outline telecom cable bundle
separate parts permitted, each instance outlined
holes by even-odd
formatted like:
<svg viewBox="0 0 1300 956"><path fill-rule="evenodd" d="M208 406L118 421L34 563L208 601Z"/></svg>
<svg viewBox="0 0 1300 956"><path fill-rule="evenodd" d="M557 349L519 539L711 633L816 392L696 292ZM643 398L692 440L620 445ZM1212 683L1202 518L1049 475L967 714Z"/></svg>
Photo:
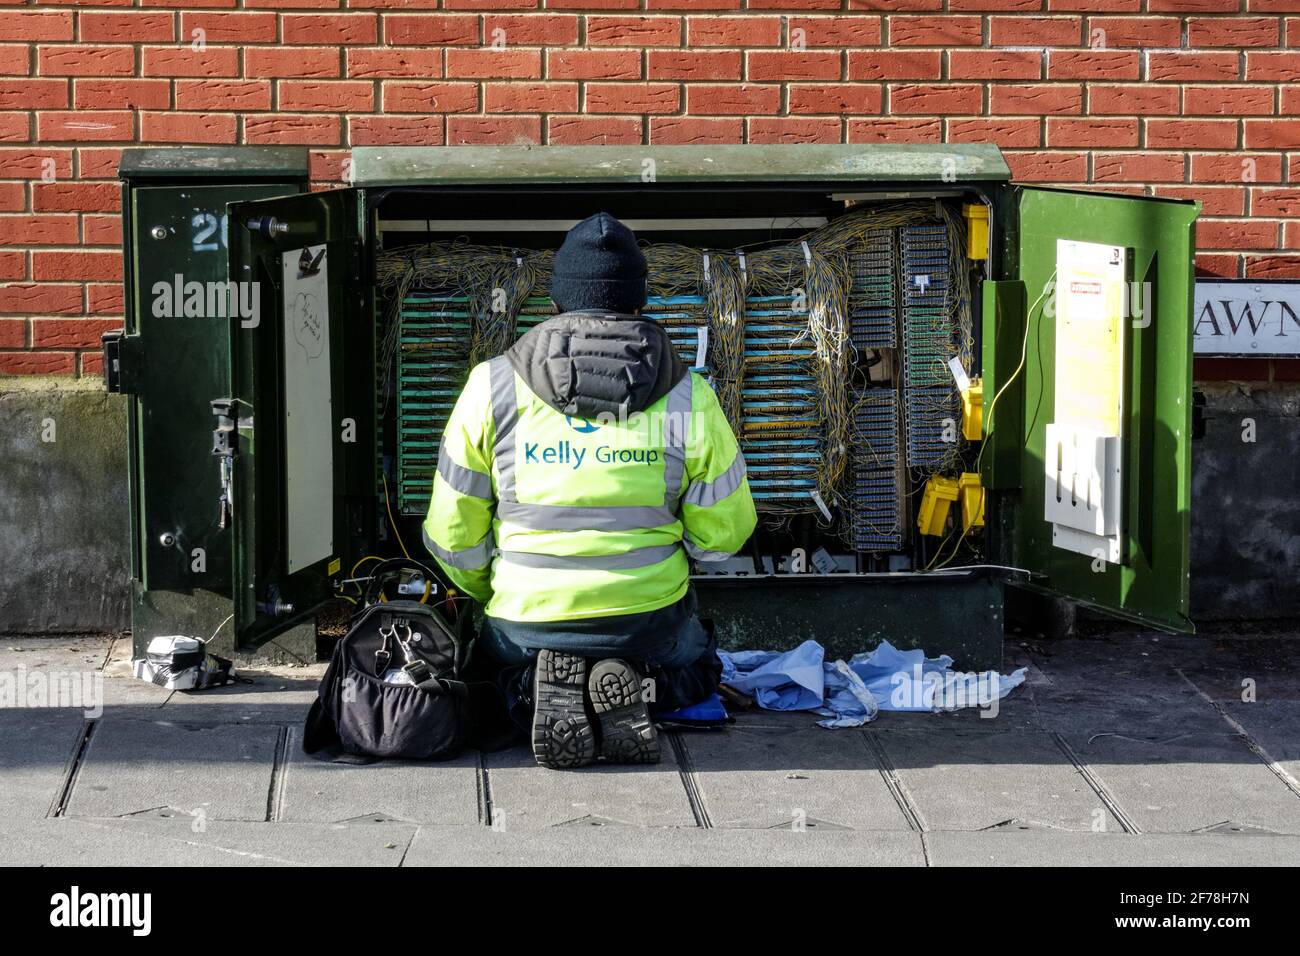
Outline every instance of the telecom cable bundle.
<svg viewBox="0 0 1300 956"><path fill-rule="evenodd" d="M464 296L420 292L407 295L401 302L397 396L397 436L400 453L397 457L397 485L398 509L405 513L417 513L427 509L436 467L439 442L470 367L471 320L469 302Z"/></svg>
<svg viewBox="0 0 1300 956"><path fill-rule="evenodd" d="M869 229L858 248L848 255L851 283L849 298L850 340L856 349L894 348L897 344L898 311L897 306L897 237L894 229Z"/></svg>
<svg viewBox="0 0 1300 956"><path fill-rule="evenodd" d="M851 533L870 547L887 547L897 533L883 518L905 477L888 478L894 459L928 473L948 468L960 452L943 427L958 418L956 390L946 361L956 354L969 371L973 352L968 282L962 257L962 222L946 207L920 202L861 204L801 238L744 250L707 250L675 244L645 245L649 296L644 315L662 324L685 363L704 368L746 456L758 510L779 518L800 513L844 519ZM470 366L504 351L517 337L555 313L548 293L554 250L435 242L386 250L377 258L377 285L389 304L377 352L382 416L392 395L399 399L396 458L401 509L410 514L426 506L440 433ZM894 434L893 459L879 450L889 444L857 420L857 397L850 384L856 350L898 350L899 382L868 391L890 392L904 426ZM881 463L877 468L861 458L862 435Z"/></svg>
<svg viewBox="0 0 1300 956"><path fill-rule="evenodd" d="M875 388L858 392L854 414L854 441L851 455L848 536L849 546L858 551L896 551L902 547L904 536L903 497L897 396L893 388Z"/></svg>
<svg viewBox="0 0 1300 956"><path fill-rule="evenodd" d="M819 489L819 468L823 458L824 425L814 343L809 335L806 316L794 310L788 297L752 297L746 302L743 347L744 366L739 436L750 485L759 512L793 513L817 510L812 494Z"/></svg>
<svg viewBox="0 0 1300 956"><path fill-rule="evenodd" d="M913 467L938 470L951 463L958 450L955 426L958 395L949 360L958 355L957 320L952 304L951 235L946 222L907 224L900 229L903 360L903 393L907 446L907 464Z"/></svg>
<svg viewBox="0 0 1300 956"><path fill-rule="evenodd" d="M706 298L701 295L650 295L642 312L643 317L656 322L665 330L678 355L688 367L703 371L709 367L711 345L710 336L710 326Z"/></svg>

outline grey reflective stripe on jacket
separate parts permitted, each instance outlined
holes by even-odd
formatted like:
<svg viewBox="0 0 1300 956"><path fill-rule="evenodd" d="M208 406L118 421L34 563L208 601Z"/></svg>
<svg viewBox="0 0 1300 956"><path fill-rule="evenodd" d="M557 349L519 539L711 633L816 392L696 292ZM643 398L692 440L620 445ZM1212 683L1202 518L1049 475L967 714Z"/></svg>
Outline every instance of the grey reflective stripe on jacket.
<svg viewBox="0 0 1300 956"><path fill-rule="evenodd" d="M422 530L424 544L433 555L446 564L457 569L471 571L487 568L491 562L496 545L491 531L477 544L465 549L454 551L443 548L434 541L427 532Z"/></svg>
<svg viewBox="0 0 1300 956"><path fill-rule="evenodd" d="M518 405L515 370L504 355L489 361L490 388L495 436L493 453L498 475L498 519L535 531L631 531L658 528L678 521L677 511L685 466L692 406L692 377L686 374L668 394L664 430L665 452L665 492L662 506L590 506L519 503L515 486L516 428L518 420Z"/></svg>
<svg viewBox="0 0 1300 956"><path fill-rule="evenodd" d="M525 567L564 570L625 570L639 568L659 563L670 558L680 550L677 544L644 547L617 554L564 556L518 551L502 551L500 557L504 560Z"/></svg>
<svg viewBox="0 0 1300 956"><path fill-rule="evenodd" d="M693 394L693 381L689 371L667 395L666 416L664 427L665 455L665 488L664 507L676 512L685 472L686 451L689 434Z"/></svg>
<svg viewBox="0 0 1300 956"><path fill-rule="evenodd" d="M470 469L455 462L445 450L444 442L440 440L437 462L438 473L452 489L461 494L491 501L493 497L492 481L490 475Z"/></svg>
<svg viewBox="0 0 1300 956"><path fill-rule="evenodd" d="M706 562L726 560L734 556L731 552L706 550L698 546L688 535L684 535L682 545L689 556L697 561Z"/></svg>
<svg viewBox="0 0 1300 956"><path fill-rule="evenodd" d="M741 485L746 475L746 461L738 448L733 462L726 470L711 481L694 481L689 484L683 497L683 503L701 507L710 507L734 493Z"/></svg>
<svg viewBox="0 0 1300 956"><path fill-rule="evenodd" d="M498 505L498 517L531 530L560 531L625 531L656 528L671 524L679 520L673 510L656 506L617 506L585 507L566 505L546 505L501 501Z"/></svg>
<svg viewBox="0 0 1300 956"><path fill-rule="evenodd" d="M504 503L516 500L514 482L515 458L515 428L518 418L518 411L514 369L503 354L489 361L489 375L492 412L494 427L494 460L498 471L499 502Z"/></svg>

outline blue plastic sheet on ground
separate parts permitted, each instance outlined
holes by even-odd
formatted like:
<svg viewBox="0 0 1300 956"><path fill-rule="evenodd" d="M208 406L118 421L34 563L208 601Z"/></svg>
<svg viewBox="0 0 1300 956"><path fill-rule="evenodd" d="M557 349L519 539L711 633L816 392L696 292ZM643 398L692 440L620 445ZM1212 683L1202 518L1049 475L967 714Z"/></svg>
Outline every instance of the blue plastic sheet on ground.
<svg viewBox="0 0 1300 956"><path fill-rule="evenodd" d="M729 717L721 697L715 693L710 697L701 702L671 711L661 712L655 716L657 720L668 722L677 722L701 724L721 724L726 722Z"/></svg>
<svg viewBox="0 0 1300 956"><path fill-rule="evenodd" d="M788 652L759 651L717 652L722 663L721 682L753 697L761 708L783 711L809 711L826 718L817 725L829 728L860 726L876 717L879 711L941 711L973 706L988 708L1025 681L1025 667L1005 676L995 671L963 672L952 670L952 657L927 658L921 648L902 652L885 640L874 651L856 655L849 661L826 661L823 647L811 639Z"/></svg>

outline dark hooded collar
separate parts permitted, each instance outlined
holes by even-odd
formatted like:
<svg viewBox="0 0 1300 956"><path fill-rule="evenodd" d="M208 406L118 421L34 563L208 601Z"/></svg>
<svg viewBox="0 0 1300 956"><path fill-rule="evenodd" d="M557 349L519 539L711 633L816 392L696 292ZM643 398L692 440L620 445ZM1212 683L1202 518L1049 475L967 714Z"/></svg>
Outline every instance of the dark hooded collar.
<svg viewBox="0 0 1300 956"><path fill-rule="evenodd" d="M539 324L520 338L506 353L511 365L537 396L563 414L590 420L604 414L624 415L643 411L670 391L688 373L664 329L655 322L632 315L602 311L567 312Z"/></svg>

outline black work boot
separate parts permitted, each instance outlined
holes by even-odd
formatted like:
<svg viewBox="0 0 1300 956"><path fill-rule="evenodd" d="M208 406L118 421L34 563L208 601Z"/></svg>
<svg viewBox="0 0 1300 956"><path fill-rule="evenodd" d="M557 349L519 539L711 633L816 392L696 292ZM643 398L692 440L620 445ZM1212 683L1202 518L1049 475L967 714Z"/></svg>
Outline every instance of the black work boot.
<svg viewBox="0 0 1300 956"><path fill-rule="evenodd" d="M596 751L594 731L585 708L586 661L580 657L552 650L542 650L537 654L533 690L534 710L531 735L532 750L539 765L553 769L565 769L591 764Z"/></svg>
<svg viewBox="0 0 1300 956"><path fill-rule="evenodd" d="M659 741L645 701L637 671L625 661L618 659L604 659L594 665L587 683L590 700L600 726L600 757L611 762L639 764L659 763L661 755Z"/></svg>

